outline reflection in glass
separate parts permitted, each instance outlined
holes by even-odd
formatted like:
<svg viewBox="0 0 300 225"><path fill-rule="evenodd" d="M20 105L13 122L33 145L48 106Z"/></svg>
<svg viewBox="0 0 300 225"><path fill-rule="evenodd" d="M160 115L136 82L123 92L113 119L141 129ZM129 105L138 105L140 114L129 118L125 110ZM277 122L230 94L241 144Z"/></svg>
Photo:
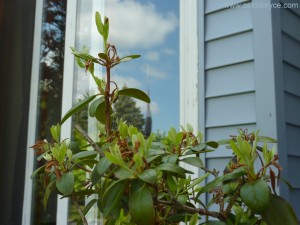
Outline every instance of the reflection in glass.
<svg viewBox="0 0 300 225"><path fill-rule="evenodd" d="M91 44L92 27L91 25L94 21L94 16L92 12L93 8L93 1L78 0L77 3L75 39L75 45L74 47L78 50L82 50L91 53L92 43ZM72 118L71 145L73 154L75 154L79 151L87 149L87 143L82 137L76 130L73 125L77 124L81 126L85 131L89 131L88 126L89 121L88 116L88 108L75 114ZM89 79L88 73L85 72L84 69L78 67L75 62L73 78L74 79L73 96L73 105L86 98L94 90L90 90ZM79 192L85 189L86 182L85 184L87 173L82 169L77 169L73 171L75 179L75 192ZM76 208L73 203L74 202L69 201L68 220L68 224L77 224L77 222L81 220L79 216ZM77 200L82 209L84 207L87 201L83 198L78 197ZM88 224L95 224L94 221Z"/></svg>
<svg viewBox="0 0 300 225"><path fill-rule="evenodd" d="M65 32L66 12L66 1L56 0L44 0L42 29L41 40L40 65L38 103L37 134L36 139L46 139L51 140L49 128L60 121L61 116L59 112L61 111L62 86L63 71L64 55ZM50 195L46 210L44 210L43 202L45 181L42 178L36 177L33 182L32 215L32 219L31 224L37 225L42 224L48 225L52 224L56 224L56 212L57 196L54 194ZM43 163L35 161L36 163L35 168L40 167Z"/></svg>
<svg viewBox="0 0 300 225"><path fill-rule="evenodd" d="M175 127L179 127L179 115L178 111L179 93L179 40L179 30L178 26L179 8L179 4L178 0L173 0L171 5L170 1L152 0L147 1L127 0L97 0L93 1L77 0L76 35L76 42L74 47L79 51L85 50L92 55L96 55L101 51L98 46L102 46L97 41L101 40L99 34L92 29L95 25L94 20L94 11L102 11L94 2L99 2L104 3L104 14L110 18L110 35L109 43L116 46L120 57L132 54L142 54L142 58L123 64L119 67L112 70L113 80L116 81L120 89L126 86L143 89L147 92L149 89L152 100L151 109L151 114L153 121L153 133L157 130L168 130L171 126ZM74 71L73 104L98 91L89 84L89 74L75 64ZM121 114L128 112L129 116L133 114L130 110L136 107L140 129L144 129L148 105L142 102L132 102L126 98L120 101ZM91 121L88 118L87 110L73 116L72 124L79 124L84 130L88 131L90 136L94 138L98 135L91 130L95 129L96 123ZM80 150L86 149L86 142L82 141L79 135L73 127L72 130L73 154ZM86 185L84 182L87 175L84 170L78 170L74 172L76 182L75 191L81 191ZM79 217L76 209L70 201L69 207L68 220L68 224L76 224ZM88 217L89 224L101 224L101 220L96 219L99 215L96 205ZM83 207L90 200L84 199L80 199L79 203ZM97 75L101 74L100 68L95 68ZM130 122L132 118L127 117L124 119ZM132 106L126 106L126 102ZM150 117L150 109L147 116ZM149 124L151 120L146 120Z"/></svg>
<svg viewBox="0 0 300 225"><path fill-rule="evenodd" d="M138 88L146 92L150 91L151 102L150 106L152 121L152 132L162 131L166 131L171 127L179 128L179 29L178 25L179 17L179 0L168 1L154 0L143 1L119 0L107 0L105 3L105 13L110 19L110 32L109 43L115 45L118 51L119 57L134 54L142 54L141 58L123 64L112 71L112 79L116 81L120 89L124 86ZM137 100L136 104L141 110L145 117L147 113L147 104Z"/></svg>

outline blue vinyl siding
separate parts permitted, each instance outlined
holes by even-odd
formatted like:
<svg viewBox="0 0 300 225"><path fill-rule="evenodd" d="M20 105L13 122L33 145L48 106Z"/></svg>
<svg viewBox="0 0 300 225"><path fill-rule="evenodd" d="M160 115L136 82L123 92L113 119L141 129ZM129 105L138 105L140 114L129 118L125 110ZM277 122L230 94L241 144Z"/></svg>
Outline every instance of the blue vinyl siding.
<svg viewBox="0 0 300 225"><path fill-rule="evenodd" d="M251 60L253 60L253 40L251 31L247 31L245 32L236 34L231 36L227 36L223 38L211 41L206 42L205 48L206 54L205 68L210 69L223 66L239 63Z"/></svg>
<svg viewBox="0 0 300 225"><path fill-rule="evenodd" d="M250 2L251 1L239 0L228 0L224 1L216 0L205 0L205 7L204 5L205 10L205 14L207 14L221 10L222 10L227 7L233 5L240 3Z"/></svg>
<svg viewBox="0 0 300 225"><path fill-rule="evenodd" d="M204 0L204 77L205 89L203 99L206 108L200 109L200 116L204 117L200 120L205 122L199 126L204 132L206 140L217 140L229 138L228 134L236 134L238 129L247 127L256 129L254 66L253 39L253 30L251 8L225 8L238 3L245 2L241 0L230 0L226 1L212 0ZM208 167L223 171L225 164L231 156L231 152L222 147L218 151L206 154L206 163Z"/></svg>
<svg viewBox="0 0 300 225"><path fill-rule="evenodd" d="M256 119L255 102L255 96L253 92L243 94L239 94L227 96L207 99L206 104L206 128L214 127L227 126L237 125L244 124L255 123Z"/></svg>
<svg viewBox="0 0 300 225"><path fill-rule="evenodd" d="M288 199L292 204L297 214L298 218L300 217L300 177L299 173L300 165L300 150L299 146L300 132L300 9L283 9L280 11L281 33L282 69L284 102L277 102L284 107L285 123L285 129L286 149L284 150L287 157L287 163L285 166L288 171L288 176L287 178L294 188L294 192L289 192ZM290 1L286 0L280 2L293 3L296 1Z"/></svg>
<svg viewBox="0 0 300 225"><path fill-rule="evenodd" d="M200 80L204 82L204 94L199 102L203 102L204 107L199 108L200 121L204 122L198 125L204 133L206 140L219 140L229 138L229 134L236 135L239 128L248 128L250 132L256 129L255 93L254 66L253 31L252 17L251 8L225 8L228 6L243 2L242 0L229 0L225 1L213 0L204 0L204 24L203 39L203 43L199 45L204 47L204 61L203 68L198 69L203 71L200 75ZM231 151L223 146L216 151L206 154L204 159L207 167L211 169L214 168L222 174L226 165L232 157ZM207 195L205 201L210 202L209 195ZM208 178L208 182L213 178ZM214 205L212 209L218 206Z"/></svg>
<svg viewBox="0 0 300 225"><path fill-rule="evenodd" d="M246 129L250 132L260 128L262 134L271 136L279 139L278 149L281 165L285 168L281 175L290 181L296 190L292 193L285 187L280 186L280 193L292 203L299 218L300 216L300 177L299 173L300 165L300 149L298 144L300 137L300 8L288 9L261 9L248 7L240 8L227 8L238 3L251 4L251 1L237 0L205 0L201 4L201 23L199 27L199 49L200 54L199 59L204 61L199 62L199 79L201 83L199 90L199 129L204 132L205 140L217 140L229 138L228 134L236 134L239 128ZM231 151L222 146L218 151L207 153L204 160L208 168L215 168L222 173L226 164L231 157ZM296 1L284 0L267 0L271 3L276 2L294 3ZM253 0L256 4L259 0Z"/></svg>
<svg viewBox="0 0 300 225"><path fill-rule="evenodd" d="M208 98L235 94L239 93L250 92L255 90L254 77L253 78L254 68L254 64L252 60L247 62L212 69L206 71L205 87L206 87L205 93L205 97Z"/></svg>
<svg viewBox="0 0 300 225"><path fill-rule="evenodd" d="M288 125L287 123L286 128L287 134L286 132L287 138L287 151L288 155L298 157L300 157L300 149L299 145L300 131L300 127L295 125L289 124ZM299 180L300 182L300 179Z"/></svg>
<svg viewBox="0 0 300 225"><path fill-rule="evenodd" d="M208 41L219 38L227 36L230 36L237 33L246 31L252 29L252 23L251 8L246 8L242 10L237 8L231 8L229 9L223 10L213 13L207 15L206 18L205 23L206 29L205 36L205 40ZM230 24L230 26L226 26L225 24Z"/></svg>

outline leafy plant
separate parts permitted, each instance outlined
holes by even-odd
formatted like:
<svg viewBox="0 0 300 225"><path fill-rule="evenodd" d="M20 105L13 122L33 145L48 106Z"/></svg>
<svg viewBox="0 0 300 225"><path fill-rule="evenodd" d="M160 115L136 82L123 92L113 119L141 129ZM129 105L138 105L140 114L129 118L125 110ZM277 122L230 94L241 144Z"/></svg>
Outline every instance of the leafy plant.
<svg viewBox="0 0 300 225"><path fill-rule="evenodd" d="M44 201L45 207L50 192L54 191L63 196L71 198L77 209L83 223L87 224L85 215L93 205L97 205L105 220L105 224L150 224L175 224L182 222L197 225L199 218L203 217L207 225L219 224L238 225L246 224L277 225L282 225L282 221L289 221L289 225L298 224L296 216L287 202L276 194L276 187L280 178L281 167L278 163L278 157L274 147L269 148L270 144L277 142L271 138L260 136L258 132L250 133L240 130L239 135L234 136L230 139L217 142L211 141L205 142L201 133L195 135L190 125L178 132L172 127L160 143L154 141L156 136L152 134L147 138L135 127L118 120L117 129L112 129L113 111L113 104L118 101L119 96L128 96L150 103L149 97L141 90L130 88L120 90L117 84L111 80L111 69L115 66L139 57L139 55L132 55L119 58L116 47L107 42L109 31L109 20L105 17L102 23L100 13L96 13L96 24L104 43L104 52L99 53L97 57L72 49L77 61L78 65L90 73L96 84L99 92L81 101L68 111L59 124L51 127L52 141L38 141L33 147L39 155L38 160L43 160L46 164L34 171L33 176L40 174L44 179L45 190ZM86 132L80 126L75 125L76 129L94 150L90 151L85 150L74 153L66 140L60 140L60 126L75 113L83 110L89 104L89 116L94 117L98 120L99 140L92 140ZM200 155L217 149L220 145L225 145L233 151L233 157L221 174L217 171L208 169L202 161ZM75 182L74 171L80 169L90 174L84 189L74 188ZM187 164L205 172L202 176L195 179L191 179L192 172L184 168L181 164ZM106 70L106 79L101 79L94 74L94 63L101 64ZM78 200L93 194L97 197L86 204L85 208L79 207ZM200 200L202 196L213 195L210 203L206 204ZM215 211L209 207L214 204L218 206L219 210ZM212 181L203 184L208 177L212 177ZM257 160L260 164L259 168L255 167Z"/></svg>

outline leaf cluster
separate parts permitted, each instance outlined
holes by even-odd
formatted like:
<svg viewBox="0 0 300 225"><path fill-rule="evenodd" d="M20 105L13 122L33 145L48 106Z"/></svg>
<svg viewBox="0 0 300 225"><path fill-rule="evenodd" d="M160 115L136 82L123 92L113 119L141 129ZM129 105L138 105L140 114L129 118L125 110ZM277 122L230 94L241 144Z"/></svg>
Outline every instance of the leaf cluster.
<svg viewBox="0 0 300 225"><path fill-rule="evenodd" d="M84 224L87 224L85 214L96 204L105 219L105 224L133 224L140 225L189 223L195 225L201 217L206 225L218 224L239 225L247 224L281 225L283 221L288 221L290 225L297 224L297 218L288 203L283 199L276 195L276 187L279 183L281 167L278 163L278 157L274 147L268 147L277 142L271 138L260 136L258 131L250 133L240 130L239 134L227 140L215 141L204 141L201 133L195 134L191 125L178 131L173 127L158 143L153 133L147 138L135 127L119 119L116 129L112 129L113 111L113 104L119 100L118 96L129 96L149 103L150 99L143 91L131 88L119 90L118 85L110 79L111 68L126 61L140 57L135 55L118 58L116 47L107 43L109 30L109 21L106 17L103 24L100 14L96 13L95 17L97 28L104 41L104 52L100 52L97 57L72 49L79 66L89 71L98 88L98 93L88 97L72 107L61 120L60 124L51 127L52 141L39 141L33 147L38 155L38 160L42 160L46 163L34 172L32 176L43 175L45 192L44 205L46 206L50 192L54 191L61 195L72 199ZM93 150L83 149L77 153L73 152L67 140L60 140L60 129L64 122L77 112L82 110L89 105L89 116L95 117L99 124L98 128L99 138L94 141L80 126L74 126ZM202 160L207 152L216 151L220 145L227 145L234 155L222 172L207 168ZM73 173L76 168L88 173L84 189L78 189L74 188L76 178ZM101 64L106 70L106 79L101 79L94 74L94 63ZM81 208L78 204L78 199L93 195L97 196L86 204L85 208ZM203 172L201 177L192 178L193 172L189 171L187 167L195 167ZM206 195L211 195L211 201L207 204L200 199L206 199ZM217 205L219 210L212 210L211 205ZM211 218L219 220L214 222ZM256 167L258 161L260 166Z"/></svg>

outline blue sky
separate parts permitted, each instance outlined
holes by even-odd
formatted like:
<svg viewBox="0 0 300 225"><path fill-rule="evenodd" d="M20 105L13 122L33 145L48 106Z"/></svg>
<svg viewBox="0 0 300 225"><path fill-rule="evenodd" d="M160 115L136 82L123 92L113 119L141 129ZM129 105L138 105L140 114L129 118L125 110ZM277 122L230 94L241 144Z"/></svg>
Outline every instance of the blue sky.
<svg viewBox="0 0 300 225"><path fill-rule="evenodd" d="M171 127L179 128L179 4L178 0L151 0L147 1L127 0L108 0L105 9L105 13L110 19L111 28L110 31L110 42L116 46L120 57L130 54L141 54L142 57L134 61L122 64L112 71L113 77L121 86L135 87L145 91L150 90L152 118L153 122L152 131L156 132L157 129L166 131ZM138 101L138 105L144 111L147 106L143 103Z"/></svg>

